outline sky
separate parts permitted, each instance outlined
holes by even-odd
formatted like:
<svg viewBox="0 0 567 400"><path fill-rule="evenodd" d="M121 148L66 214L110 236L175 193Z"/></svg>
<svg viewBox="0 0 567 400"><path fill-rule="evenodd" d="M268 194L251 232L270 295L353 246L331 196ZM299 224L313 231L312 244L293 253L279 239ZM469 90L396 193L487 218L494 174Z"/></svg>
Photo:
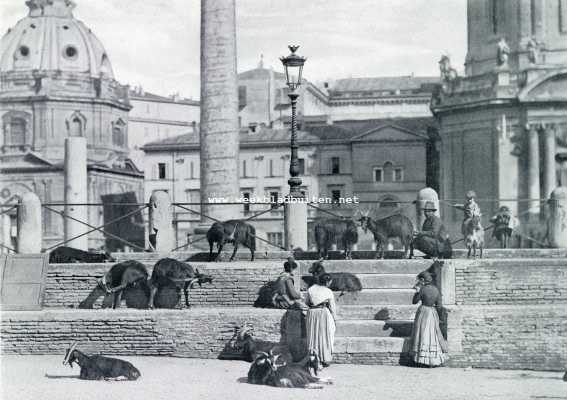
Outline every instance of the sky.
<svg viewBox="0 0 567 400"><path fill-rule="evenodd" d="M288 44L301 45L297 53L308 58L304 68L304 77L318 83L344 78L414 75L419 76L439 76L438 64L441 54L449 54L454 67L461 73L466 52L466 0L236 0L237 36L237 67L239 72L257 67L262 54L265 66L284 72L279 57L289 55ZM199 99L200 27L200 0L76 0L74 16L85 23L104 44L113 67L116 78L123 84L142 85L146 91L162 95L177 93L184 97ZM0 0L0 32L4 33L29 12L24 0Z"/></svg>

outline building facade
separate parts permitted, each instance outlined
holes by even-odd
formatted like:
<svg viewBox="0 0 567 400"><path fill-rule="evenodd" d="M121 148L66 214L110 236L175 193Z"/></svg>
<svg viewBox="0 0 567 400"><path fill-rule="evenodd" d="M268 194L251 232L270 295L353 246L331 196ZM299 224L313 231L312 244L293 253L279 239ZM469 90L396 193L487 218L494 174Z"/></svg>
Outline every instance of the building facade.
<svg viewBox="0 0 567 400"><path fill-rule="evenodd" d="M468 0L468 51L466 61L466 75L459 78L446 57L442 58L440 66L443 83L431 105L439 123L443 152L441 198L461 200L467 190L474 189L479 197L486 223L500 205L507 205L522 221L527 231L531 231L530 225L539 226L545 200L565 175L567 112L567 50L564 43L567 38L567 3L563 1L524 1ZM463 214L447 207L442 213L457 235ZM535 230L531 236L543 236L543 232Z"/></svg>
<svg viewBox="0 0 567 400"><path fill-rule="evenodd" d="M115 81L110 61L102 44L87 26L73 17L74 2L66 0L31 0L25 3L29 6L29 15L22 19L1 38L0 45L0 117L2 123L2 132L0 146L0 196L2 203L15 203L19 194L29 191L35 192L43 203L63 203L64 183L63 169L65 137L80 136L87 138L88 156L88 198L90 203L100 203L103 195L130 193L140 201L143 194L143 175L128 158L128 114L131 107L128 96L128 88ZM43 209L44 247L48 248L62 240L63 220L61 216ZM2 243L13 247L15 215L5 214L2 218ZM105 211L100 207L89 208L89 224L99 226L103 224ZM99 247L105 243L101 234L92 234L89 238L89 247Z"/></svg>

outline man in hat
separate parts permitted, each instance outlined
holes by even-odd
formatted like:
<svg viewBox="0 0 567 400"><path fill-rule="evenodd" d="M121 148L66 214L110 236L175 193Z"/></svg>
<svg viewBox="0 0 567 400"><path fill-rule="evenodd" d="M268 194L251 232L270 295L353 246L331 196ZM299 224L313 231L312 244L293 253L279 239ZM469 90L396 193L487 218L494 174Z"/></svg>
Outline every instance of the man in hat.
<svg viewBox="0 0 567 400"><path fill-rule="evenodd" d="M298 265L293 256L289 256L284 264L284 271L280 274L275 282L272 300L274 307L279 308L288 308L307 309L307 308L299 292L295 289L293 276L293 272L298 266Z"/></svg>
<svg viewBox="0 0 567 400"><path fill-rule="evenodd" d="M454 207L460 209L464 211L464 219L462 225L462 230L464 236L465 234L465 228L471 219L475 216L481 217L481 212L480 208L476 202L476 194L473 190L469 190L466 194L466 199L465 204L455 204Z"/></svg>
<svg viewBox="0 0 567 400"><path fill-rule="evenodd" d="M422 252L428 257L437 257L450 258L451 254L451 246L448 234L440 218L435 214L437 210L434 203L430 201L427 201L423 209L425 217L421 231L417 232L413 242L412 247L416 248Z"/></svg>

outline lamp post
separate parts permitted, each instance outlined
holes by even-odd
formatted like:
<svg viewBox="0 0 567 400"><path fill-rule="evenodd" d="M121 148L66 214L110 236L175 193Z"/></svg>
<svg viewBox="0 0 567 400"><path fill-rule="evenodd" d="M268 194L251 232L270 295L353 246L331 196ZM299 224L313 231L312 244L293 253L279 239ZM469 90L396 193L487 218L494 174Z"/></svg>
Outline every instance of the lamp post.
<svg viewBox="0 0 567 400"><path fill-rule="evenodd" d="M286 57L281 57L280 59L285 69L286 83L290 90L288 97L290 98L292 110L291 121L291 155L289 173L290 171L290 178L288 182L290 189L290 197L297 198L303 197L300 188L302 181L298 176L300 171L299 170L297 131L296 108L299 95L296 90L301 84L301 79L302 71L306 58L300 56L295 53L300 46L287 46L292 53Z"/></svg>
<svg viewBox="0 0 567 400"><path fill-rule="evenodd" d="M301 84L301 77L303 66L306 60L305 58L295 54L299 46L288 46L292 53L286 57L281 57L280 59L285 68L286 82L290 90L288 97L290 98L292 110L291 121L291 155L289 172L290 176L288 182L290 189L288 200L284 205L285 245L288 250L293 250L300 249L307 250L308 243L307 236L307 206L304 196L300 190L302 182L299 176L300 171L299 166L297 136L296 105L299 95L296 90Z"/></svg>

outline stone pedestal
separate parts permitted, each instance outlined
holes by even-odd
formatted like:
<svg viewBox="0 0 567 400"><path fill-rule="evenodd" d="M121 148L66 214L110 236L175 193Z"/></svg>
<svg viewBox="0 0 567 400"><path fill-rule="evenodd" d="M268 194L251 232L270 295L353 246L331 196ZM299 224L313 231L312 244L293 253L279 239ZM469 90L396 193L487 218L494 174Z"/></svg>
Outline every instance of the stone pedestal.
<svg viewBox="0 0 567 400"><path fill-rule="evenodd" d="M307 226L307 204L305 200L296 198L288 199L284 206L284 216L285 238L285 245L286 249L291 250L299 248L305 251L308 249Z"/></svg>
<svg viewBox="0 0 567 400"><path fill-rule="evenodd" d="M158 191L153 193L150 199L149 216L149 236L150 244L155 252L164 253L168 253L172 251L175 246L175 237L172 222L172 208L168 193L164 191Z"/></svg>
<svg viewBox="0 0 567 400"><path fill-rule="evenodd" d="M306 328L305 319L305 315L302 311L296 310L287 310L283 317L284 325L283 333L284 341L288 347L292 355L294 361L300 361L307 353Z"/></svg>
<svg viewBox="0 0 567 400"><path fill-rule="evenodd" d="M88 206L75 204L84 204L88 203L87 192L87 142L85 137L70 137L65 139L65 157L64 176L65 186L64 195L65 209L64 211L67 216L77 219L64 218L64 239L67 240L80 235L88 231L89 227L76 221L76 220L88 223ZM66 246L72 247L83 250L88 250L88 235L85 235L66 243Z"/></svg>
<svg viewBox="0 0 567 400"><path fill-rule="evenodd" d="M424 207L427 202L433 202L437 210L435 213L436 216L440 216L439 207L439 200L437 192L431 188L427 187L422 189L418 192L416 203L416 213L417 223L416 230L421 230L425 218L423 210Z"/></svg>
<svg viewBox="0 0 567 400"><path fill-rule="evenodd" d="M17 249L17 253L23 254L40 253L42 244L42 221L41 202L38 196L32 192L26 192L21 198L19 202L18 214Z"/></svg>
<svg viewBox="0 0 567 400"><path fill-rule="evenodd" d="M547 222L548 232L548 238L550 246L554 248L567 248L567 187L561 186L555 189L551 194L549 201L549 214Z"/></svg>

